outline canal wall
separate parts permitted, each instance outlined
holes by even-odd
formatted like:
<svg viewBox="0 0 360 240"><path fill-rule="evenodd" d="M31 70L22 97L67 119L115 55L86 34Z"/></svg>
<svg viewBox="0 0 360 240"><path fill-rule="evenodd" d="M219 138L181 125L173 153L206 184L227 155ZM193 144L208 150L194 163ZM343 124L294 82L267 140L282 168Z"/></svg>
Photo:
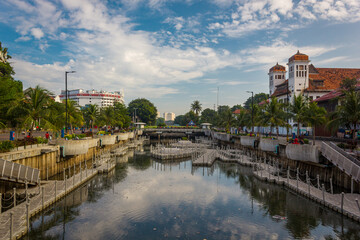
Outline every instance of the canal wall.
<svg viewBox="0 0 360 240"><path fill-rule="evenodd" d="M293 169L299 169L300 172L304 173L308 171L310 177L315 178L319 175L320 181L330 184L330 182L334 185L348 190L352 190L355 192L360 192L360 182L357 181L326 159L321 153L319 147L307 144L302 145L298 144L288 144L283 141L275 140L264 138L258 138L247 136L236 136L232 135L229 141L224 141L226 137L217 138L215 137L219 144L226 146L230 146L234 148L242 149L246 152L251 152L258 157L268 160L273 160L278 161L283 168L289 167Z"/></svg>

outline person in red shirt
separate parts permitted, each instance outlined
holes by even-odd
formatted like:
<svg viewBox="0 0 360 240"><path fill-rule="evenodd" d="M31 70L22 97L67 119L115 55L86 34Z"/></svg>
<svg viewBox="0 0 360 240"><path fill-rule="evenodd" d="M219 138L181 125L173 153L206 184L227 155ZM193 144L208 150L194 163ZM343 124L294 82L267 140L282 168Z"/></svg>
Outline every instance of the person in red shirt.
<svg viewBox="0 0 360 240"><path fill-rule="evenodd" d="M49 134L50 133L46 132L45 137L47 139L49 139Z"/></svg>

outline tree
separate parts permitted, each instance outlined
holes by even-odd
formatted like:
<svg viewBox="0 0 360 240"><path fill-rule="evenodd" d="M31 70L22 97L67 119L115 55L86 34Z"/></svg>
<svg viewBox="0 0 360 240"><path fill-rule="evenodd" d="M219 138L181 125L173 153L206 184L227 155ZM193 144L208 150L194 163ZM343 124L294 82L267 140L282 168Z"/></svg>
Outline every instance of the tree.
<svg viewBox="0 0 360 240"><path fill-rule="evenodd" d="M135 112L135 107L136 109L136 116L142 120L140 121L142 121L149 125L154 124L156 119L157 113L157 108L148 100L143 98L139 98L134 100L130 102L128 108L128 112L131 114Z"/></svg>
<svg viewBox="0 0 360 240"><path fill-rule="evenodd" d="M98 119L99 115L99 109L98 105L94 104L90 104L85 107L87 108L84 108L84 118L86 122L90 125L91 129L92 129L96 120Z"/></svg>
<svg viewBox="0 0 360 240"><path fill-rule="evenodd" d="M308 101L301 93L297 97L296 95L294 96L292 104L289 107L291 115L291 116L293 119L297 124L297 136L300 136L300 127L301 125L304 121L304 119L308 105Z"/></svg>
<svg viewBox="0 0 360 240"><path fill-rule="evenodd" d="M234 105L231 109L232 112L234 112L234 111L239 109L243 109L244 108L240 105L242 104L236 104L238 105Z"/></svg>
<svg viewBox="0 0 360 240"><path fill-rule="evenodd" d="M311 126L312 126L313 134L313 145L315 145L315 127L320 125L326 123L327 120L326 117L327 112L326 112L325 108L317 106L317 102L312 102L310 103L309 104L307 110L306 108L305 116L304 120Z"/></svg>
<svg viewBox="0 0 360 240"><path fill-rule="evenodd" d="M157 118L156 121L156 126L166 126L164 118Z"/></svg>
<svg viewBox="0 0 360 240"><path fill-rule="evenodd" d="M335 111L330 114L330 121L328 122L328 126L332 129L337 129L341 126L345 126L351 129L352 129L353 135L353 139L355 140L356 139L356 135L355 133L357 124L359 124L360 120L360 97L359 93L353 90L351 91L345 92L345 96L344 97L340 102L340 104L336 107Z"/></svg>
<svg viewBox="0 0 360 240"><path fill-rule="evenodd" d="M201 113L202 107L201 108L202 104L197 100L195 100L191 105L191 110L194 111L197 116L199 116L200 111Z"/></svg>
<svg viewBox="0 0 360 240"><path fill-rule="evenodd" d="M187 122L186 123L185 115L179 115L175 117L174 124L177 124L181 126L186 126Z"/></svg>
<svg viewBox="0 0 360 240"><path fill-rule="evenodd" d="M78 104L76 102L69 99L64 103L67 104L67 110L68 120L68 124L70 124L70 128L71 130L76 126L78 127L83 125L84 120L83 115L80 110L80 108ZM64 117L66 117L66 111L64 114Z"/></svg>
<svg viewBox="0 0 360 240"><path fill-rule="evenodd" d="M196 126L199 122L199 117L192 111L190 111L184 115L184 122L185 124L183 125L187 125L190 121L193 121L195 124Z"/></svg>
<svg viewBox="0 0 360 240"><path fill-rule="evenodd" d="M129 115L128 108L122 103L118 103L115 103L114 107L115 111L115 125L121 128L127 128L130 126L131 122L131 118Z"/></svg>
<svg viewBox="0 0 360 240"><path fill-rule="evenodd" d="M254 95L253 99L253 103L254 105L258 105L261 102L268 99L269 97L269 95L265 93L258 93ZM251 109L252 102L252 98L251 96L245 101L244 106L244 108L247 109Z"/></svg>
<svg viewBox="0 0 360 240"><path fill-rule="evenodd" d="M40 125L40 121L51 124L50 123L47 118L49 110L51 92L43 88L42 89L39 85L34 88L29 88L24 91L24 98L20 99L9 109L8 114L12 114L15 112L21 112L21 115L18 116L19 119L22 119L23 126L30 128L30 132L32 131L35 125Z"/></svg>
<svg viewBox="0 0 360 240"><path fill-rule="evenodd" d="M99 119L102 126L107 125L105 126L110 127L114 126L115 120L115 111L113 106L108 106L100 109L100 117Z"/></svg>
<svg viewBox="0 0 360 240"><path fill-rule="evenodd" d="M347 91L355 91L356 86L357 84L357 80L355 78L351 79L349 78L345 78L347 79L343 79L340 85L340 88Z"/></svg>
<svg viewBox="0 0 360 240"><path fill-rule="evenodd" d="M261 120L264 125L266 126L270 126L270 133L274 127L276 128L277 136L278 138L279 136L279 126L285 126L286 124L286 113L284 112L284 108L283 104L279 103L277 98L272 96L271 100L264 105L263 112Z"/></svg>
<svg viewBox="0 0 360 240"><path fill-rule="evenodd" d="M251 125L251 112L249 110L243 109L238 115L237 113L235 117L236 119L236 125L243 129L243 127Z"/></svg>
<svg viewBox="0 0 360 240"><path fill-rule="evenodd" d="M220 126L225 128L227 132L230 128L231 127L235 124L236 119L235 119L231 110L229 109L222 113L222 115L220 117Z"/></svg>
<svg viewBox="0 0 360 240"><path fill-rule="evenodd" d="M15 115L9 115L8 113L10 108L17 104L15 103L23 97L23 86L21 81L15 81L12 77L15 73L11 65L8 61L11 57L11 56L7 54L7 48L3 48L0 41L0 114L0 127L4 127L9 124L11 127L19 125L21 122L15 120L19 118Z"/></svg>
<svg viewBox="0 0 360 240"><path fill-rule="evenodd" d="M211 123L212 125L216 125L218 116L216 111L213 110L209 108L207 108L201 112L201 123Z"/></svg>

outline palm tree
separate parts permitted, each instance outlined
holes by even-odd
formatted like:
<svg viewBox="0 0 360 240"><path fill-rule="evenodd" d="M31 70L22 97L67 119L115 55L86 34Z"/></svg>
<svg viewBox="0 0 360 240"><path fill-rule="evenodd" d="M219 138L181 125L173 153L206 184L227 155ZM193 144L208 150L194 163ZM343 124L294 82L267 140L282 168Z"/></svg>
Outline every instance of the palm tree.
<svg viewBox="0 0 360 240"><path fill-rule="evenodd" d="M229 131L230 127L234 125L235 121L235 119L233 115L231 110L228 110L224 112L220 117L220 123L222 127L225 127L226 131Z"/></svg>
<svg viewBox="0 0 360 240"><path fill-rule="evenodd" d="M325 123L327 119L326 118L326 111L323 107L319 107L316 102L311 102L307 108L306 111L304 118L304 121L308 123L311 127L312 125L313 139L313 145L315 145L315 127L317 126Z"/></svg>
<svg viewBox="0 0 360 240"><path fill-rule="evenodd" d="M245 126L251 125L251 115L248 111L244 109L245 110L240 111L240 113L236 115L236 123L241 129Z"/></svg>
<svg viewBox="0 0 360 240"><path fill-rule="evenodd" d="M345 126L351 128L353 133L353 137L354 141L356 139L356 135L355 133L357 124L360 122L360 97L359 93L353 90L351 91L345 92L345 96L344 98L336 108L335 111L330 114L330 121L328 122L328 126L333 129L335 128L339 128L341 126Z"/></svg>
<svg viewBox="0 0 360 240"><path fill-rule="evenodd" d="M98 118L99 116L99 109L98 105L94 104L91 104L86 107L84 115L87 120L88 120L91 127L91 129L93 129L94 123Z"/></svg>
<svg viewBox="0 0 360 240"><path fill-rule="evenodd" d="M106 127L113 126L115 113L114 107L110 106L106 107L105 107L100 110L100 120L102 124L108 126Z"/></svg>
<svg viewBox="0 0 360 240"><path fill-rule="evenodd" d="M200 111L201 113L202 107L201 108L202 104L197 100L195 100L191 105L191 110L195 112L196 116L199 116Z"/></svg>
<svg viewBox="0 0 360 240"><path fill-rule="evenodd" d="M73 127L74 126L82 126L84 121L84 119L79 106L76 102L68 99L66 103L67 105L67 111L70 127L72 131Z"/></svg>
<svg viewBox="0 0 360 240"><path fill-rule="evenodd" d="M11 107L8 112L9 113L21 112L21 117L19 114L19 118L22 119L23 126L30 128L31 133L35 125L40 124L40 120L46 123L45 124L49 123L47 117L49 112L50 98L52 93L38 85L34 88L29 88L24 91L24 97Z"/></svg>
<svg viewBox="0 0 360 240"><path fill-rule="evenodd" d="M297 136L300 136L300 126L304 121L304 117L306 113L306 110L308 106L308 100L301 93L297 96L295 95L293 99L293 101L289 108L290 108L290 112L293 119L297 124Z"/></svg>
<svg viewBox="0 0 360 240"><path fill-rule="evenodd" d="M270 126L270 133L274 127L276 128L277 136L278 138L279 136L279 126L285 126L286 124L286 119L285 121L286 116L284 110L283 111L284 107L283 104L279 103L276 97L272 97L271 100L264 105L262 117L262 123L267 126Z"/></svg>

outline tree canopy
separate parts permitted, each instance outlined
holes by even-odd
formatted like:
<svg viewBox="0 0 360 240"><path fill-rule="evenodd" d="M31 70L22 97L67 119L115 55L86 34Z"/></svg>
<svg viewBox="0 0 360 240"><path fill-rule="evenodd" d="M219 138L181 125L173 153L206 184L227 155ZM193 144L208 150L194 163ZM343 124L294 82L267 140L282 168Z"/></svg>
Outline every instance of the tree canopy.
<svg viewBox="0 0 360 240"><path fill-rule="evenodd" d="M269 94L263 93L258 93L254 95L253 100L253 104L256 105L263 101L268 99L269 98ZM244 103L244 108L247 109L251 109L252 100L252 96L250 96Z"/></svg>
<svg viewBox="0 0 360 240"><path fill-rule="evenodd" d="M137 118L149 125L154 124L155 124L157 113L157 108L148 100L144 98L139 98L130 102L128 106L128 110L130 114L131 114L135 113L135 109L136 109L136 114Z"/></svg>

